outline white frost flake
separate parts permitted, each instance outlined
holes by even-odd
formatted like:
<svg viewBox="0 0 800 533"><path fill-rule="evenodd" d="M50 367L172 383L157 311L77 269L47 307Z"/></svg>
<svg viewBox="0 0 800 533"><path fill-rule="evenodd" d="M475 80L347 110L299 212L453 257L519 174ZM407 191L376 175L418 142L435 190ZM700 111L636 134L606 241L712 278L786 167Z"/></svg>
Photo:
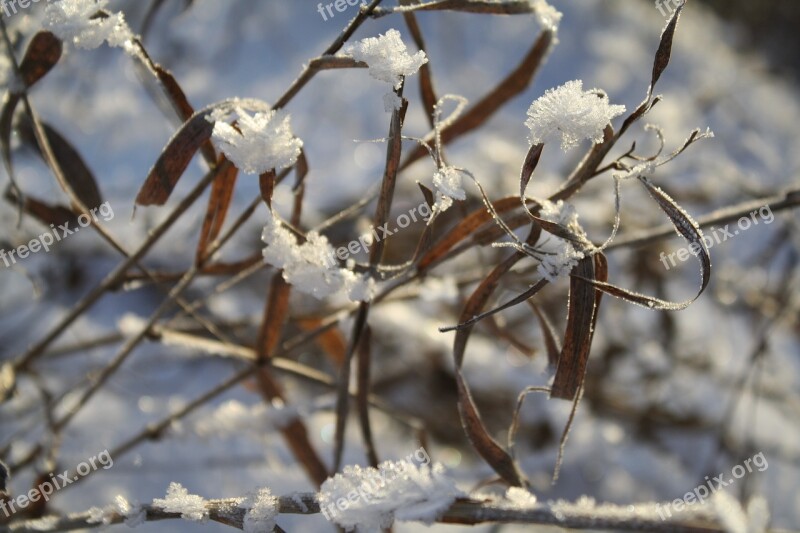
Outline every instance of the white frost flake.
<svg viewBox="0 0 800 533"><path fill-rule="evenodd" d="M391 526L395 520L418 521L431 524L463 493L456 488L454 481L445 475L442 464L420 465L407 461L387 461L380 464L377 469L372 467L346 466L344 471L325 481L318 496L321 508L331 520L347 530L377 532ZM343 498L348 505L337 505Z"/></svg>
<svg viewBox="0 0 800 533"><path fill-rule="evenodd" d="M537 505L537 499L535 495L526 489L519 487L510 487L505 494L505 500L500 503L504 508L508 508L521 510L532 509Z"/></svg>
<svg viewBox="0 0 800 533"><path fill-rule="evenodd" d="M546 0L533 0L533 5L537 22L544 28L554 33L557 33L560 21L561 21L563 14L552 6L548 4Z"/></svg>
<svg viewBox="0 0 800 533"><path fill-rule="evenodd" d="M256 492L249 495L239 503L239 507L247 510L243 522L243 531L246 533L259 533L272 531L275 526L275 518L278 514L279 510L279 499L272 494L269 488L261 488Z"/></svg>
<svg viewBox="0 0 800 533"><path fill-rule="evenodd" d="M555 282L558 277L565 276L569 274L573 267L577 265L580 260L584 258L584 254L576 249L573 243L555 236L551 239L552 245L536 270L544 278L551 282ZM578 221L578 215L573 205L561 201L555 202L545 200L540 202L542 207L539 214L541 218L565 227L577 235L585 234Z"/></svg>
<svg viewBox="0 0 800 533"><path fill-rule="evenodd" d="M200 496L189 494L187 490L179 483L173 482L169 485L165 499L153 499L153 505L169 513L180 513L183 519L194 521L205 521L208 517L208 512L206 508L206 500Z"/></svg>
<svg viewBox="0 0 800 533"><path fill-rule="evenodd" d="M124 523L129 527L134 528L146 522L146 511L141 505L132 505L127 499L121 495L118 495L115 499L115 503L117 512L125 517Z"/></svg>
<svg viewBox="0 0 800 533"><path fill-rule="evenodd" d="M562 149L566 151L585 139L591 140L596 144L603 141L603 131L613 118L625 112L625 105L610 105L607 96L596 91L582 91L582 80L568 82L560 87L548 90L545 94L533 102L529 109L526 124L531 131L531 144L539 144L560 140Z"/></svg>
<svg viewBox="0 0 800 533"><path fill-rule="evenodd" d="M274 216L270 216L262 235L262 239L267 245L263 252L265 262L283 270L283 278L301 292L313 295L320 300L344 290L352 301L369 301L375 296L377 289L375 281L366 274L358 274L348 269L335 266L334 250L325 236L312 231L308 233L306 243L298 244L297 237L277 221Z"/></svg>
<svg viewBox="0 0 800 533"><path fill-rule="evenodd" d="M427 63L427 57L423 51L419 51L413 56L408 53L405 43L402 41L400 32L395 29L390 29L383 35L376 37L363 39L349 46L344 50L345 54L352 56L355 60L365 62L368 66L370 75L375 79L389 83L396 89L400 87L403 77L415 74L423 64Z"/></svg>
<svg viewBox="0 0 800 533"><path fill-rule="evenodd" d="M105 42L114 47L129 47L134 36L126 22L123 13L110 13L108 17L102 18L91 18L99 11L107 6L109 0L62 0L46 6L44 26L63 41L70 42L79 48L90 49L98 48Z"/></svg>
<svg viewBox="0 0 800 533"><path fill-rule="evenodd" d="M215 122L212 137L213 144L238 168L248 174L262 174L270 170L287 168L295 163L301 152L303 141L293 136L290 124L290 116L282 111L274 110L264 113L257 113L252 117L244 110L236 108L238 130L223 120Z"/></svg>
<svg viewBox="0 0 800 533"><path fill-rule="evenodd" d="M434 208L442 212L446 211L452 204L454 200L466 200L466 193L463 188L461 174L453 167L449 166L445 166L436 172L433 178L433 183L437 191L437 197Z"/></svg>

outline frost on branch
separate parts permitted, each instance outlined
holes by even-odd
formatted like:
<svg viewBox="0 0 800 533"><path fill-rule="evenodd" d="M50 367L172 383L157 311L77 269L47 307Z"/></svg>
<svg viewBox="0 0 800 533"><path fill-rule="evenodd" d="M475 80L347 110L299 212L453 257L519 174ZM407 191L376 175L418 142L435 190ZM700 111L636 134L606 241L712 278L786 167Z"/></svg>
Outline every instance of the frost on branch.
<svg viewBox="0 0 800 533"><path fill-rule="evenodd" d="M584 254L576 249L572 242L553 236L551 240L551 244L546 251L537 269L538 273L544 278L551 282L555 282L558 277L565 276L584 258ZM540 218L560 225L565 227L578 236L585 235L578 221L578 214L573 206L560 200L556 203L545 200L541 202Z"/></svg>
<svg viewBox="0 0 800 533"><path fill-rule="evenodd" d="M377 37L363 39L345 48L344 53L351 56L356 60L366 63L369 69L369 74L375 79L389 83L396 89L400 87L403 77L415 74L428 60L424 52L420 50L413 56L408 53L405 43L401 40L401 34L396 29L391 29L384 34Z"/></svg>
<svg viewBox="0 0 800 533"><path fill-rule="evenodd" d="M437 191L436 200L434 208L442 212L446 211L452 204L454 200L466 200L466 193L463 188L461 175L458 170L450 166L445 166L436 172L433 178L433 183Z"/></svg>
<svg viewBox="0 0 800 533"><path fill-rule="evenodd" d="M169 513L180 513L183 519L194 521L205 521L208 517L208 513L205 499L200 496L189 494L187 490L179 483L173 482L169 485L165 499L153 499L153 505Z"/></svg>
<svg viewBox="0 0 800 533"><path fill-rule="evenodd" d="M562 149L566 151L575 146L582 140L587 139L597 144L603 141L603 131L612 119L625 112L625 105L610 105L607 96L596 91L582 91L582 80L568 82L560 87L548 90L545 94L533 102L529 109L526 124L531 131L530 139L532 144L541 144L560 140Z"/></svg>
<svg viewBox="0 0 800 533"><path fill-rule="evenodd" d="M274 496L268 488L263 488L248 496L239 503L239 507L246 510L243 522L243 531L246 533L258 533L274 531L275 526L275 518L279 512L279 502L278 498Z"/></svg>
<svg viewBox="0 0 800 533"><path fill-rule="evenodd" d="M552 6L545 0L533 0L533 5L537 22L545 29L555 34L558 30L559 24L563 16L564 15Z"/></svg>
<svg viewBox="0 0 800 533"><path fill-rule="evenodd" d="M266 113L257 113L252 117L245 111L237 107L236 112L238 116L237 128L221 120L216 120L212 135L213 144L238 168L248 174L262 174L273 169L278 170L292 166L300 155L303 142L293 135L290 124L290 116L279 110L273 110Z"/></svg>
<svg viewBox="0 0 800 533"><path fill-rule="evenodd" d="M320 507L324 515L348 531L375 532L391 527L395 519L406 521L418 521L431 524L463 493L456 488L454 481L444 474L444 468L441 464L419 465L405 461L385 461L376 468L370 467L348 466L340 473L325 481L318 496ZM341 505L343 498L347 505Z"/></svg>
<svg viewBox="0 0 800 533"><path fill-rule="evenodd" d="M263 252L265 262L277 268L283 269L283 276L286 282L292 285L301 292L312 295L319 299L344 291L351 301L370 301L377 291L375 281L367 274L358 274L348 269L336 267L335 252L326 237L315 232L309 232L305 243L299 244L296 236L286 228L271 214L262 234L262 239L267 245Z"/></svg>
<svg viewBox="0 0 800 533"><path fill-rule="evenodd" d="M99 11L107 6L109 0L63 0L48 5L45 11L45 17L44 26L63 41L72 43L79 48L88 49L98 48L105 42L114 47L125 47L130 44L134 36L126 22L123 13L117 12L103 18L91 18Z"/></svg>

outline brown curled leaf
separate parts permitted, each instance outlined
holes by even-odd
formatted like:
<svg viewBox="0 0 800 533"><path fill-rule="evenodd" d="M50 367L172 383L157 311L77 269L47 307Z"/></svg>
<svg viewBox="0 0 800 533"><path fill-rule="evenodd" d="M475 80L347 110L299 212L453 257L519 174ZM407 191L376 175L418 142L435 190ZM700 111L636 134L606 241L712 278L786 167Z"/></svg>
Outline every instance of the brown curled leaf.
<svg viewBox="0 0 800 533"><path fill-rule="evenodd" d="M149 173L147 178L136 198L136 204L145 206L152 205L163 205L168 199L179 180L202 145L209 140L213 131L214 122L208 120L212 113L231 113L237 108L252 112L266 112L270 109L267 104L258 100L248 99L231 99L213 104L194 113L190 119L184 123L169 141Z"/></svg>
<svg viewBox="0 0 800 533"><path fill-rule="evenodd" d="M594 258L585 256L572 270L573 276L570 280L570 288L567 323L563 347L559 357L555 375L551 390L551 397L572 400L583 383L590 349L596 310L596 290L588 280L595 280Z"/></svg>
<svg viewBox="0 0 800 533"><path fill-rule="evenodd" d="M20 66L20 71L23 83L29 88L33 86L49 72L57 64L61 57L63 50L63 44L55 35L47 31L40 31L33 38L28 46Z"/></svg>
<svg viewBox="0 0 800 533"><path fill-rule="evenodd" d="M223 155L218 165L221 170L213 183L196 253L196 261L198 265L205 257L208 246L219 237L229 208L231 203L238 174L238 170L233 164L224 164L227 160Z"/></svg>

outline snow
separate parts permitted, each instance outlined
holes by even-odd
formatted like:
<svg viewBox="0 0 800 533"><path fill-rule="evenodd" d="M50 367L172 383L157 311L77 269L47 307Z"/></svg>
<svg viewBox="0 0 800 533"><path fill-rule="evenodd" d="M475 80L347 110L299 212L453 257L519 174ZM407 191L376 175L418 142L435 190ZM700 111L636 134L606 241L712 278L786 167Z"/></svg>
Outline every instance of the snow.
<svg viewBox="0 0 800 533"><path fill-rule="evenodd" d="M543 28L557 34L560 21L564 15L552 6L545 0L533 0L532 4L534 8L537 21Z"/></svg>
<svg viewBox="0 0 800 533"><path fill-rule="evenodd" d="M259 112L252 116L242 109L237 107L236 112L238 117L237 128L224 121L216 120L211 138L215 147L224 154L238 168L248 174L262 174L271 170L280 170L294 165L301 152L303 142L292 134L290 122L290 115L280 110L273 110L264 113Z"/></svg>
<svg viewBox="0 0 800 533"><path fill-rule="evenodd" d="M130 528L134 528L146 522L146 511L142 506L131 504L126 498L119 494L115 499L115 503L117 512L125 517L124 523Z"/></svg>
<svg viewBox="0 0 800 533"><path fill-rule="evenodd" d="M604 129L612 119L625 112L625 105L610 105L607 95L596 90L583 91L583 81L575 80L553 89L546 91L544 95L533 102L529 109L526 124L531 131L530 140L532 144L541 144L560 140L562 149L566 152L583 140L590 140L596 144L602 142Z"/></svg>
<svg viewBox="0 0 800 533"><path fill-rule="evenodd" d="M571 271L585 255L581 252L577 251L571 243L562 239L554 238L556 250L546 253L537 268L537 272L544 278L551 282L555 282L559 277L568 276Z"/></svg>
<svg viewBox="0 0 800 533"><path fill-rule="evenodd" d="M400 87L403 77L413 75L428 61L424 51L419 51L412 56L408 53L406 45L402 40L400 32L395 29L390 29L384 34L377 37L363 39L345 48L344 53L368 65L370 75L377 80L389 83L396 89Z"/></svg>
<svg viewBox="0 0 800 533"><path fill-rule="evenodd" d="M249 495L239 503L239 507L247 510L243 522L243 531L246 533L258 533L269 532L273 530L275 526L275 518L279 512L279 499L273 495L269 488L262 488Z"/></svg>
<svg viewBox="0 0 800 533"><path fill-rule="evenodd" d="M124 18L124 14L120 12L112 13L107 18L92 18L99 10L107 8L108 0L61 0L47 6L45 13L45 28L49 30L63 41L72 43L79 48L88 49L97 48L107 41L110 46L119 47L127 46L134 37Z"/></svg>
<svg viewBox="0 0 800 533"><path fill-rule="evenodd" d="M434 209L444 213L452 204L454 199L462 201L466 199L466 193L463 187L461 174L458 170L451 166L445 165L434 174L433 183L437 193Z"/></svg>
<svg viewBox="0 0 800 533"><path fill-rule="evenodd" d="M416 464L409 460L385 461L377 467L346 466L342 472L325 481L318 496L320 506L326 516L348 531L375 532L391 527L395 520L424 522L430 524L462 494L452 479L445 475L444 467L440 464Z"/></svg>
<svg viewBox="0 0 800 533"><path fill-rule="evenodd" d="M506 490L505 499L501 503L501 507L521 510L530 509L535 507L537 503L537 499L535 495L528 490L520 487L511 487Z"/></svg>
<svg viewBox="0 0 800 533"><path fill-rule="evenodd" d="M402 106L402 98L395 93L391 91L385 94L383 98L384 106L384 110L387 112L392 112L401 108Z"/></svg>
<svg viewBox="0 0 800 533"><path fill-rule="evenodd" d="M283 270L283 278L299 291L321 299L343 292L353 301L370 301L377 293L377 283L366 273L358 274L349 269L335 266L334 250L326 237L313 231L309 232L305 243L299 245L295 235L279 223L271 214L262 234L262 239L267 245L263 252L265 262Z"/></svg>
<svg viewBox="0 0 800 533"><path fill-rule="evenodd" d="M179 513L184 519L192 521L205 521L208 517L208 512L205 499L198 495L189 494L188 490L179 483L175 482L170 482L165 499L153 499L153 505L169 513Z"/></svg>
<svg viewBox="0 0 800 533"><path fill-rule="evenodd" d="M255 434L285 427L298 417L299 409L295 407L287 407L279 402L274 402L270 405L259 403L249 406L237 400L230 400L223 403L212 412L198 420L193 429L198 436L205 437L216 436L225 437L243 432L251 432Z"/></svg>

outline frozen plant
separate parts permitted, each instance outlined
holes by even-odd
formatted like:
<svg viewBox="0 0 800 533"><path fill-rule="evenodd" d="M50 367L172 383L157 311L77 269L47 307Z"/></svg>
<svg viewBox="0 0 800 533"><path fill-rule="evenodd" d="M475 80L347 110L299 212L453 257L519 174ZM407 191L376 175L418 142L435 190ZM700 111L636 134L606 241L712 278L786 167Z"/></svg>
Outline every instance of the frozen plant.
<svg viewBox="0 0 800 533"><path fill-rule="evenodd" d="M431 524L463 493L457 489L453 480L445 475L444 468L441 464L427 465L418 465L410 461L397 461L385 461L376 468L371 467L349 466L324 482L318 497L323 514L348 531L375 532L391 527L395 519L407 521L418 521ZM342 505L342 499L346 501L347 505Z"/></svg>
<svg viewBox="0 0 800 533"><path fill-rule="evenodd" d="M283 169L294 165L301 152L303 142L292 134L289 115L279 110L273 110L251 116L244 110L237 108L236 113L238 117L237 128L221 120L215 122L212 137L213 144L238 168L248 174L262 174L269 171Z"/></svg>
<svg viewBox="0 0 800 533"><path fill-rule="evenodd" d="M403 77L415 74L423 64L428 62L426 55L422 50L412 56L408 52L399 32L395 29L390 29L384 34L377 37L367 38L349 46L344 50L345 54L352 56L355 60L365 62L368 66L370 75L377 80L389 83L396 89L400 87Z"/></svg>
<svg viewBox="0 0 800 533"><path fill-rule="evenodd" d="M582 140L587 139L597 144L603 141L603 131L612 119L625 112L625 105L610 105L607 95L596 90L582 91L583 82L578 80L568 82L560 87L546 91L544 95L533 102L528 111L527 127L531 130L530 140L532 144L542 144L560 140L562 149L566 151L575 146Z"/></svg>
<svg viewBox="0 0 800 533"><path fill-rule="evenodd" d="M188 490L179 483L173 481L168 488L165 499L153 499L153 506L157 507L166 512L173 513L179 513L184 519L192 521L205 521L208 517L208 512L205 499L198 495L189 494Z"/></svg>
<svg viewBox="0 0 800 533"><path fill-rule="evenodd" d="M249 495L239 503L239 507L247 510L243 520L243 531L246 533L259 533L272 531L275 527L275 518L279 512L279 500L271 492L269 488L262 488L257 491Z"/></svg>
<svg viewBox="0 0 800 533"><path fill-rule="evenodd" d="M79 48L88 49L98 48L105 42L114 47L123 47L129 44L134 37L121 12L112 13L105 17L92 17L100 10L107 6L109 0L61 0L46 6L44 27L64 41L70 42Z"/></svg>
<svg viewBox="0 0 800 533"><path fill-rule="evenodd" d="M451 166L445 165L434 174L433 183L437 192L435 205L435 209L442 212L446 211L452 204L454 199L462 201L466 199L466 193L463 188L461 175L458 170Z"/></svg>
<svg viewBox="0 0 800 533"><path fill-rule="evenodd" d="M307 234L305 243L298 244L297 237L280 223L271 213L262 235L262 239L267 245L263 252L265 262L277 268L283 269L283 276L287 283L292 284L299 291L321 299L343 291L353 301L370 301L377 291L375 281L366 273L358 274L348 269L336 267L333 261L334 251L326 237L313 231Z"/></svg>

